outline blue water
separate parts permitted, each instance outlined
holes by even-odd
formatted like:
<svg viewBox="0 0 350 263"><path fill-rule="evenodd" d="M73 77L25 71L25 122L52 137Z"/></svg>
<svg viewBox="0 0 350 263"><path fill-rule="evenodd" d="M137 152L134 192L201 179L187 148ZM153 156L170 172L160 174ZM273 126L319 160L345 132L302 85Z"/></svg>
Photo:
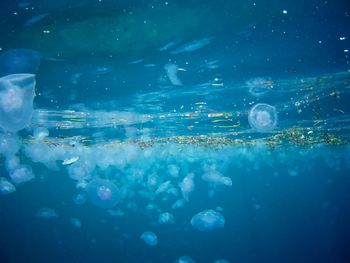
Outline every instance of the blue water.
<svg viewBox="0 0 350 263"><path fill-rule="evenodd" d="M350 107L348 102L350 98L350 4L345 1L218 1L160 1L112 0L4 1L0 6L0 262L146 262L222 262L341 262L350 262L350 177ZM159 216L169 212L173 219L167 224L160 223ZM147 239L143 236L149 232L155 233ZM198 215L209 215L213 221ZM194 261L183 261L185 255Z"/></svg>

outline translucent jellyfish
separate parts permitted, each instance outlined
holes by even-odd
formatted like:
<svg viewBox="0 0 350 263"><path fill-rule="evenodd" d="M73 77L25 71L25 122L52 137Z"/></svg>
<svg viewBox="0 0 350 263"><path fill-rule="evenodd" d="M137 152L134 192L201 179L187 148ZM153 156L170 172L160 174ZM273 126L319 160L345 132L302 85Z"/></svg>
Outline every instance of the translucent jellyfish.
<svg viewBox="0 0 350 263"><path fill-rule="evenodd" d="M5 166L7 170L8 171L12 171L19 167L20 166L20 162L19 158L15 155L11 155L13 156L8 156L5 160Z"/></svg>
<svg viewBox="0 0 350 263"><path fill-rule="evenodd" d="M29 73L33 74L37 73L42 57L40 53L34 50L28 49L12 49L5 52L0 55L0 76L4 76L12 74L23 73Z"/></svg>
<svg viewBox="0 0 350 263"><path fill-rule="evenodd" d="M12 134L0 134L0 154L1 154L8 157L13 155L19 151L20 146L17 135ZM1 119L0 122L1 124Z"/></svg>
<svg viewBox="0 0 350 263"><path fill-rule="evenodd" d="M219 185L232 186L232 179L228 177L223 176L223 175L214 169L209 169L211 170L207 172L202 175L202 179L207 182L211 183L215 185Z"/></svg>
<svg viewBox="0 0 350 263"><path fill-rule="evenodd" d="M171 181L169 180L165 182L159 185L159 186L155 192L155 194L159 194L164 192L169 189L170 185L171 185Z"/></svg>
<svg viewBox="0 0 350 263"><path fill-rule="evenodd" d="M37 213L36 216L42 218L48 219L52 218L56 218L58 217L58 213L53 209L52 208L44 207L45 208L40 208Z"/></svg>
<svg viewBox="0 0 350 263"><path fill-rule="evenodd" d="M10 182L5 178L4 177L0 177L0 193L3 195L9 194L16 191L16 187Z"/></svg>
<svg viewBox="0 0 350 263"><path fill-rule="evenodd" d="M187 201L184 199L181 199L177 200L173 203L171 208L173 209L177 209L181 208L185 205Z"/></svg>
<svg viewBox="0 0 350 263"><path fill-rule="evenodd" d="M100 179L94 179L87 185L86 189L89 197L92 202L93 203L97 206L104 208L111 208L113 207L119 202L121 195L119 190L115 184L108 180Z"/></svg>
<svg viewBox="0 0 350 263"><path fill-rule="evenodd" d="M187 256L181 256L180 258L175 261L175 263L195 263L195 262L191 257Z"/></svg>
<svg viewBox="0 0 350 263"><path fill-rule="evenodd" d="M86 196L84 194L80 193L76 194L73 198L74 203L78 205L83 205L86 201Z"/></svg>
<svg viewBox="0 0 350 263"><path fill-rule="evenodd" d="M75 227L80 229L82 224L80 219L78 218L70 218L69 220L71 224Z"/></svg>
<svg viewBox="0 0 350 263"><path fill-rule="evenodd" d="M276 108L268 104L261 103L257 103L259 104L254 105L249 112L248 116L248 120L251 127L259 132L269 132L273 130L276 126L278 121L278 117L277 113Z"/></svg>
<svg viewBox="0 0 350 263"><path fill-rule="evenodd" d="M218 259L213 262L215 263L229 263L231 262L225 259Z"/></svg>
<svg viewBox="0 0 350 263"><path fill-rule="evenodd" d="M179 185L184 199L188 201L189 197L189 195L194 189L194 184L193 177L194 179L194 174L190 173L192 174L187 175L182 181Z"/></svg>
<svg viewBox="0 0 350 263"><path fill-rule="evenodd" d="M155 233L150 231L146 231L142 233L140 237L145 243L151 246L156 246L158 243L158 239Z"/></svg>
<svg viewBox="0 0 350 263"><path fill-rule="evenodd" d="M160 214L158 218L158 223L161 224L170 224L174 223L174 218L172 214L170 213L167 212Z"/></svg>
<svg viewBox="0 0 350 263"><path fill-rule="evenodd" d="M26 127L30 122L32 117L33 109L33 102L35 94L35 75L29 74L13 74L0 78L0 126L3 130L11 132L16 132Z"/></svg>
<svg viewBox="0 0 350 263"><path fill-rule="evenodd" d="M17 184L21 184L32 180L34 179L34 175L32 172L32 171L31 167L23 165L21 165L11 172L10 173L9 175L13 183Z"/></svg>
<svg viewBox="0 0 350 263"><path fill-rule="evenodd" d="M71 179L80 181L86 179L88 179L91 175L92 170L93 172L94 166L89 163L86 161L83 162L70 162L73 164L69 166L68 171L70 177ZM67 165L72 159L71 158L69 159L65 159L62 163L63 165Z"/></svg>
<svg viewBox="0 0 350 263"><path fill-rule="evenodd" d="M259 77L257 78L249 79L246 83L250 93L251 94L256 97L259 97L270 91L273 87L273 81L270 79L268 79Z"/></svg>
<svg viewBox="0 0 350 263"><path fill-rule="evenodd" d="M196 229L202 231L212 230L218 228L223 228L225 223L225 220L223 215L222 214L211 209L209 209L201 212L193 216L191 220L191 225Z"/></svg>

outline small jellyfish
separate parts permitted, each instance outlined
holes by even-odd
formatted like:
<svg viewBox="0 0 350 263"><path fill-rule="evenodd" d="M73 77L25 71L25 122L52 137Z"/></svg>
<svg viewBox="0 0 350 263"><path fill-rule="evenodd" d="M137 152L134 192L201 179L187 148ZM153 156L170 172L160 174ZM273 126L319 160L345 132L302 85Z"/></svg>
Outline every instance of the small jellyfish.
<svg viewBox="0 0 350 263"><path fill-rule="evenodd" d="M71 224L75 227L80 229L82 225L81 220L78 218L70 218L69 220Z"/></svg>
<svg viewBox="0 0 350 263"><path fill-rule="evenodd" d="M212 230L218 228L223 228L225 223L225 220L223 215L222 214L211 209L209 209L201 212L193 216L191 220L191 225L196 229L202 231Z"/></svg>
<svg viewBox="0 0 350 263"><path fill-rule="evenodd" d="M29 74L13 74L0 78L0 128L6 131L12 132L16 132L26 127L30 122L32 117L33 107L33 102L35 94L35 75Z"/></svg>
<svg viewBox="0 0 350 263"><path fill-rule="evenodd" d="M21 184L32 180L34 179L34 175L32 172L32 171L31 167L23 165L21 165L11 172L9 175L13 183L17 184Z"/></svg>
<svg viewBox="0 0 350 263"><path fill-rule="evenodd" d="M180 258L175 261L175 263L195 263L195 262L191 257L187 256L181 256Z"/></svg>
<svg viewBox="0 0 350 263"><path fill-rule="evenodd" d="M36 216L40 218L50 219L51 218L57 218L58 216L58 214L54 209L46 207L42 207L44 208L40 208L37 213Z"/></svg>
<svg viewBox="0 0 350 263"><path fill-rule="evenodd" d="M28 49L12 49L5 52L0 55L0 76L4 76L12 74L24 73L28 73L33 74L37 73L42 57L40 53L34 50Z"/></svg>
<svg viewBox="0 0 350 263"><path fill-rule="evenodd" d="M248 120L251 127L259 132L270 132L275 128L277 124L278 118L277 112L275 107L268 104L262 103L258 103L253 106L249 112L248 116Z"/></svg>
<svg viewBox="0 0 350 263"><path fill-rule="evenodd" d="M86 196L84 194L80 193L79 193L75 195L73 199L74 203L78 205L83 205L86 201Z"/></svg>
<svg viewBox="0 0 350 263"><path fill-rule="evenodd" d="M120 195L121 195L119 190L115 184L108 180L100 179L95 179L90 182L89 183L86 188L87 190L88 195L93 204L102 208L106 208L106 209L114 207L119 201L120 199Z"/></svg>
<svg viewBox="0 0 350 263"><path fill-rule="evenodd" d="M267 78L257 77L259 78L248 79L250 80L246 81L246 84L249 90L250 94L256 97L259 97L265 94L270 91L273 87L273 82L271 79Z"/></svg>
<svg viewBox="0 0 350 263"><path fill-rule="evenodd" d="M213 262L215 263L229 263L231 262L225 259L218 259Z"/></svg>
<svg viewBox="0 0 350 263"><path fill-rule="evenodd" d="M173 224L174 222L174 216L170 213L166 212L161 214L160 214L158 218L158 223L161 224Z"/></svg>
<svg viewBox="0 0 350 263"><path fill-rule="evenodd" d="M151 246L156 246L158 243L158 239L155 233L150 231L146 231L142 233L140 237L145 243Z"/></svg>
<svg viewBox="0 0 350 263"><path fill-rule="evenodd" d="M194 186L195 188L193 177L194 179L194 175L192 172L185 177L183 179L179 184L182 194L184 199L188 201L190 193L194 190Z"/></svg>
<svg viewBox="0 0 350 263"><path fill-rule="evenodd" d="M181 208L185 205L187 201L184 199L179 199L177 200L173 203L171 208L173 209L177 209Z"/></svg>
<svg viewBox="0 0 350 263"><path fill-rule="evenodd" d="M5 178L4 177L0 177L0 193L3 195L9 194L16 191L16 187L10 182Z"/></svg>

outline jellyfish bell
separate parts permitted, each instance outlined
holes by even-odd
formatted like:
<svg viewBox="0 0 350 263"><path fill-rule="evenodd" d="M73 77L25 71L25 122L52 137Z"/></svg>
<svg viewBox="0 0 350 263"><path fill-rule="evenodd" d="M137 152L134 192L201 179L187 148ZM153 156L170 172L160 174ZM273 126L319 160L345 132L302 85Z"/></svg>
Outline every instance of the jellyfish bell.
<svg viewBox="0 0 350 263"><path fill-rule="evenodd" d="M0 128L6 131L11 132L16 132L26 127L30 123L33 111L33 102L35 94L35 75L31 74L13 74L0 78Z"/></svg>
<svg viewBox="0 0 350 263"><path fill-rule="evenodd" d="M248 117L248 121L251 127L257 131L260 132L270 132L277 127L278 117L277 112L275 107L268 104L262 103L258 103L253 106L249 112Z"/></svg>
<svg viewBox="0 0 350 263"><path fill-rule="evenodd" d="M11 49L4 52L0 55L0 76L11 75L9 74L27 73L34 74L38 71L42 57L40 53L34 50L28 49Z"/></svg>
<svg viewBox="0 0 350 263"><path fill-rule="evenodd" d="M267 78L257 77L259 78L255 78L247 80L246 83L247 86L250 94L256 97L259 97L265 94L270 91L273 87L273 82L271 79Z"/></svg>
<svg viewBox="0 0 350 263"><path fill-rule="evenodd" d="M108 209L114 207L119 201L121 196L119 190L115 184L108 180L102 179L95 179L90 182L89 183L86 188L88 195L93 204L100 207Z"/></svg>

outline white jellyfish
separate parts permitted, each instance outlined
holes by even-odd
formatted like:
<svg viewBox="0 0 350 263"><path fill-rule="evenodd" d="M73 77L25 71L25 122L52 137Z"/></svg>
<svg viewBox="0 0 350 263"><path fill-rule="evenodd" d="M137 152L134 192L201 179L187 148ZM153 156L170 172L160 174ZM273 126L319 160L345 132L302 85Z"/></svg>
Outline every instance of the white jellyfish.
<svg viewBox="0 0 350 263"><path fill-rule="evenodd" d="M189 196L192 191L193 191L195 186L193 181L194 175L192 172L185 177L184 178L179 184L182 194L184 199L188 201L189 200Z"/></svg>
<svg viewBox="0 0 350 263"><path fill-rule="evenodd" d="M20 165L20 166L15 169L16 170L11 171L9 175L13 183L17 184L21 184L30 181L34 179L34 175L30 166Z"/></svg>
<svg viewBox="0 0 350 263"><path fill-rule="evenodd" d="M215 263L229 263L231 262L225 259L218 259L213 262Z"/></svg>
<svg viewBox="0 0 350 263"><path fill-rule="evenodd" d="M12 74L23 73L29 73L33 74L37 73L42 57L40 53L34 50L28 49L12 49L4 52L0 55L0 76L4 76Z"/></svg>
<svg viewBox="0 0 350 263"><path fill-rule="evenodd" d="M262 103L258 103L253 106L249 112L248 116L248 120L251 127L259 132L271 132L276 126L278 121L278 117L277 112L275 107L268 104Z"/></svg>
<svg viewBox="0 0 350 263"><path fill-rule="evenodd" d="M201 212L193 216L191 220L191 225L196 229L202 231L212 230L218 228L223 228L225 223L225 221L224 216L220 213L215 211L215 210L210 209Z"/></svg>
<svg viewBox="0 0 350 263"><path fill-rule="evenodd" d="M113 207L119 202L121 195L119 190L115 184L108 180L102 179L95 179L90 182L89 183L86 188L88 195L93 204L100 207L108 209Z"/></svg>
<svg viewBox="0 0 350 263"><path fill-rule="evenodd" d="M84 194L80 193L76 194L73 198L74 203L78 205L83 205L86 201L86 196Z"/></svg>
<svg viewBox="0 0 350 263"><path fill-rule="evenodd" d="M158 239L155 233L150 231L146 231L142 233L140 237L145 243L151 246L156 246L158 243Z"/></svg>
<svg viewBox="0 0 350 263"><path fill-rule="evenodd" d="M44 208L40 208L37 213L36 216L40 218L50 219L51 218L55 218L59 217L57 212L53 209L48 207L42 207Z"/></svg>
<svg viewBox="0 0 350 263"><path fill-rule="evenodd" d="M161 214L160 214L158 218L158 223L161 224L170 224L174 223L174 217L171 213L165 212Z"/></svg>
<svg viewBox="0 0 350 263"><path fill-rule="evenodd" d="M32 117L33 107L33 102L35 94L35 75L29 74L13 74L0 78L0 126L3 130L11 132L16 132L26 127L30 122Z"/></svg>
<svg viewBox="0 0 350 263"><path fill-rule="evenodd" d="M271 79L267 78L258 77L258 78L249 79L246 83L250 93L251 94L256 97L259 97L265 94L270 91L273 87L273 82Z"/></svg>
<svg viewBox="0 0 350 263"><path fill-rule="evenodd" d="M175 263L195 263L195 262L191 257L187 256L181 256L180 258L175 261Z"/></svg>
<svg viewBox="0 0 350 263"><path fill-rule="evenodd" d="M9 194L16 191L16 187L10 182L5 178L4 177L0 177L0 193L3 195Z"/></svg>
<svg viewBox="0 0 350 263"><path fill-rule="evenodd" d="M73 218L75 217L69 219L69 220L71 224L75 227L80 229L82 225L81 220L78 218Z"/></svg>

